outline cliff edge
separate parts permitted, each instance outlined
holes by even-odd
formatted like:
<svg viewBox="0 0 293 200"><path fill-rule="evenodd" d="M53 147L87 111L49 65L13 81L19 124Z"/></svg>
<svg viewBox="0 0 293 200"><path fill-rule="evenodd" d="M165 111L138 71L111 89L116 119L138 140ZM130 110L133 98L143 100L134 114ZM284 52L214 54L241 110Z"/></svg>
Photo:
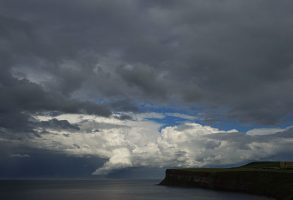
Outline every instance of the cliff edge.
<svg viewBox="0 0 293 200"><path fill-rule="evenodd" d="M281 200L293 200L293 173L292 162L254 162L243 166L234 168L203 168L181 169L167 169L165 179L159 184L161 185L191 187L199 187L211 189L222 190L255 194L269 196Z"/></svg>

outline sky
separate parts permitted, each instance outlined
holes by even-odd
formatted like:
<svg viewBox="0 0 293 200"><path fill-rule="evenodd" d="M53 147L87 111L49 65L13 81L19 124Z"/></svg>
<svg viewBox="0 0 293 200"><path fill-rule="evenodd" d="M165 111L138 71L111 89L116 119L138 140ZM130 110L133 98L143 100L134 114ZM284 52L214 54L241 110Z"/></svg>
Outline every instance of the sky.
<svg viewBox="0 0 293 200"><path fill-rule="evenodd" d="M218 1L210 0L122 0L0 0L0 178L57 177L156 177L163 173L164 169L178 167L232 166L259 160L293 160L293 15L292 10L293 2L289 0L222 0Z"/></svg>

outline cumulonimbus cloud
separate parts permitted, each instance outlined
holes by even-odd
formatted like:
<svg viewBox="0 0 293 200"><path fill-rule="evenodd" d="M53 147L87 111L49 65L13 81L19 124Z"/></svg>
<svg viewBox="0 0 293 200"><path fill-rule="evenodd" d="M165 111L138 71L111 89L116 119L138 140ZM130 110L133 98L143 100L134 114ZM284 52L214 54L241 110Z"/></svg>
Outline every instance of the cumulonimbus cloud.
<svg viewBox="0 0 293 200"><path fill-rule="evenodd" d="M96 175L106 174L114 170L131 167L196 167L210 165L217 165L232 164L254 160L269 159L283 159L283 155L293 153L292 149L293 139L293 129L289 127L285 129L267 129L267 134L263 134L264 130L259 131L256 129L243 133L236 130L224 131L208 126L204 126L197 123L187 122L177 125L170 126L160 129L160 124L145 119L143 115L137 116L127 113L137 119L122 120L113 117L109 118L93 115L69 114L54 116L34 116L39 120L43 121L56 120L66 120L73 125L79 127L79 129L63 129L45 126L34 129L37 132L43 133L37 137L30 138L25 144L38 148L56 151L74 156L95 156L106 160L103 166L92 173ZM144 114L145 116L162 117L161 114Z"/></svg>

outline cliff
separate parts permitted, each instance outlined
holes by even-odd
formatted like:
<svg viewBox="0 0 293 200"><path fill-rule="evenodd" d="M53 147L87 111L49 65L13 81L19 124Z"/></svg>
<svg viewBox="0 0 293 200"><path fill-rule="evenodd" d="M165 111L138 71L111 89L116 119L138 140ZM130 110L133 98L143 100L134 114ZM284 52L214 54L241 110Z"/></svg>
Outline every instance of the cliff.
<svg viewBox="0 0 293 200"><path fill-rule="evenodd" d="M293 170L280 168L280 163L274 162L263 162L261 163L251 163L247 165L235 168L208 168L186 169L167 169L165 179L159 184L171 186L198 187L212 189L239 192L243 192L273 197L282 200L293 200Z"/></svg>

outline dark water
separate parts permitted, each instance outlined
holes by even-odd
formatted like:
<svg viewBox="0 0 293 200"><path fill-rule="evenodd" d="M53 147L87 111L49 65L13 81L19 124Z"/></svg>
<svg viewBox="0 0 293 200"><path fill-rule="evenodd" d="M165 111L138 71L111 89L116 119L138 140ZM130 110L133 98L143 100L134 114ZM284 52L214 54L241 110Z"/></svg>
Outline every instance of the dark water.
<svg viewBox="0 0 293 200"><path fill-rule="evenodd" d="M220 192L202 189L186 188L176 188L156 185L160 180L130 180L102 180L97 181L95 180L72 180L68 181L60 180L42 181L38 180L30 181L25 180L21 181L17 181L0 181L0 199L3 200L166 200L164 199L172 200L264 200L268 198L243 194Z"/></svg>

